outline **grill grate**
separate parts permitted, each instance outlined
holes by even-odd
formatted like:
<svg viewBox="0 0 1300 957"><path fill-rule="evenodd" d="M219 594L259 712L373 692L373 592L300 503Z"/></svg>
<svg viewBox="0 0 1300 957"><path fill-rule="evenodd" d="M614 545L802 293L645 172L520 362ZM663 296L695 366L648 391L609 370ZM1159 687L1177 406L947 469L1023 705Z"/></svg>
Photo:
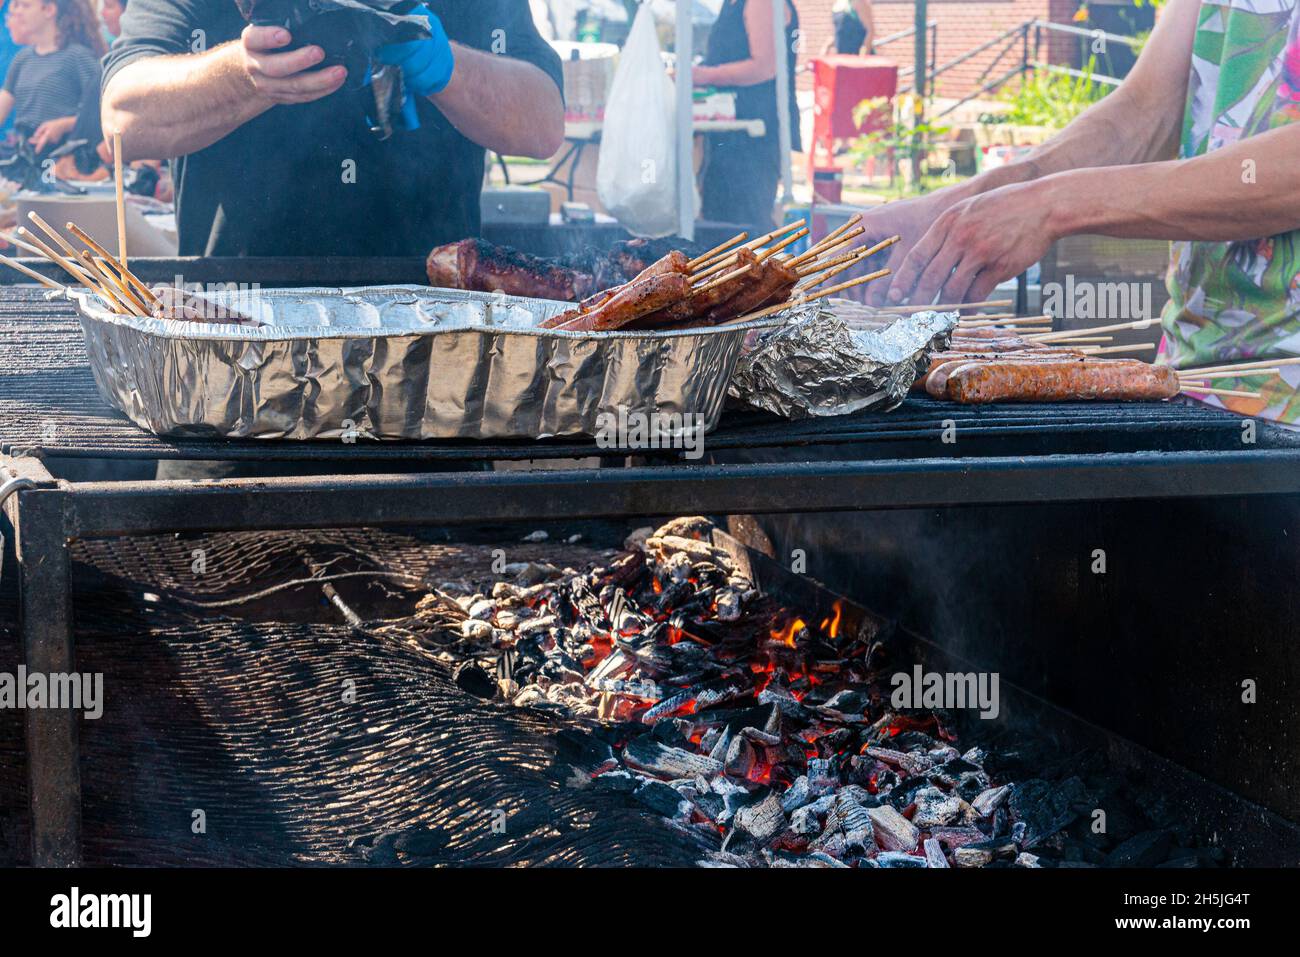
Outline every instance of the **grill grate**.
<svg viewBox="0 0 1300 957"><path fill-rule="evenodd" d="M97 393L87 362L81 330L70 303L45 300L42 291L20 287L0 287L0 450L12 453L35 448L60 456L139 459L211 458L236 459L480 461L623 456L619 450L600 449L591 441L388 443L345 445L339 442L276 442L161 438L141 430L106 405ZM795 457L789 450L838 445L843 457L870 458L1097 453L1115 451L1202 451L1241 448L1240 421L1234 416L1203 406L1162 403L1015 404L967 407L911 397L902 407L888 414L869 413L803 422L787 422L757 413L727 413L720 428L705 439L708 452L766 449L778 456ZM1285 431L1261 422L1255 448L1292 447L1300 440ZM940 441L947 425L953 424L962 440L951 444Z"/></svg>
<svg viewBox="0 0 1300 957"><path fill-rule="evenodd" d="M306 571L299 553L320 564L348 556L361 566L390 554L390 566L429 575L446 573L450 558L488 568L489 549L466 552L394 534L358 531L100 541L76 546L78 670L104 673L106 706L102 719L82 722L85 853L87 864L521 864L686 866L703 856L702 835L677 829L623 797L581 786L571 746L579 726L563 717L486 705L455 687L442 667L404 639L404 629L353 631L337 624L243 620L190 610L170 600L178 583L192 595L191 546L210 553L201 591L208 597L237 596ZM0 712L0 864L24 859L26 822L21 712ZM12 661L15 638L0 630L0 656ZM196 808L206 815L207 833L194 835L191 826ZM345 682L355 682L356 702L344 703ZM282 601L278 617L298 617ZM0 621L13 620L1 602Z"/></svg>

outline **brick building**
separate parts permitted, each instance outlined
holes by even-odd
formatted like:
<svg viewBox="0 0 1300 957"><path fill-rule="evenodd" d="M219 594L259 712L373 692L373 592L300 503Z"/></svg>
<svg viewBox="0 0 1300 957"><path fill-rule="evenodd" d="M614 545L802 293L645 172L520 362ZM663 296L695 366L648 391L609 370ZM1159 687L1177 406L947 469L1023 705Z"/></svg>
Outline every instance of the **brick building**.
<svg viewBox="0 0 1300 957"><path fill-rule="evenodd" d="M940 65L1028 20L1040 19L1069 24L1080 5L1079 0L928 0L928 20L938 23L936 63ZM1019 39L1005 41L940 76L936 92L943 97L963 97L985 82L1003 75L1023 59L1023 45ZM800 14L803 37L802 56L817 55L832 35L831 0L794 0ZM873 5L878 36L884 37L912 26L915 15L915 0L874 0ZM1041 55L1057 63L1078 64L1079 39L1056 35L1042 40ZM885 46L881 53L897 60L901 66L910 66L913 56L912 37ZM802 74L801 85L808 84L807 74Z"/></svg>

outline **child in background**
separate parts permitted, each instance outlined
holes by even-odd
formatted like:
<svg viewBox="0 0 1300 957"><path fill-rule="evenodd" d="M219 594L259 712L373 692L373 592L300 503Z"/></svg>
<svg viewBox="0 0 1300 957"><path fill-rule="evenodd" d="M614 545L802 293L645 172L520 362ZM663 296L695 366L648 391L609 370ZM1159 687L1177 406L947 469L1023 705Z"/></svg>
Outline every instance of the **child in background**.
<svg viewBox="0 0 1300 957"><path fill-rule="evenodd" d="M0 123L13 116L16 131L25 137L38 154L60 143L72 130L82 109L98 109L100 78L99 58L106 51L89 0L9 0L6 23L15 42L25 45L10 63L0 95Z"/></svg>

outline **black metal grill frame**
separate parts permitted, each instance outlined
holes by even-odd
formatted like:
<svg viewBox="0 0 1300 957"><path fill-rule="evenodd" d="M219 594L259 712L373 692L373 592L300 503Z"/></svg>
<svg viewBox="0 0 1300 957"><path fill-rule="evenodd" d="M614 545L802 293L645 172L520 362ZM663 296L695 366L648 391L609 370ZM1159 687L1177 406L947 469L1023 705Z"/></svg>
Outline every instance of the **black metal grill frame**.
<svg viewBox="0 0 1300 957"><path fill-rule="evenodd" d="M697 465L659 456L655 466L466 473L460 472L307 476L203 482L70 482L56 478L42 461L68 457L143 459L262 459L405 462L411 467L442 461L626 456L585 443L343 445L158 439L146 435L106 408L93 391L77 324L65 305L44 302L37 291L12 288L0 292L0 477L28 483L4 504L15 531L25 659L32 671L75 671L70 606L69 540L174 531L467 524L565 517L590 518L676 514L791 512L1300 492L1300 444L1286 431L1258 422L1255 444L1244 444L1240 421L1229 414L1176 405L1079 404L966 408L917 400L886 416L868 414L796 424L732 415L705 445L720 461ZM75 864L81 859L77 715L63 710L28 714L28 735L34 864ZM148 279L269 281L277 274L289 285L364 282L355 262L173 260L138 264ZM369 281L394 281L388 270L411 267L371 262ZM943 442L950 425L955 427L956 443Z"/></svg>

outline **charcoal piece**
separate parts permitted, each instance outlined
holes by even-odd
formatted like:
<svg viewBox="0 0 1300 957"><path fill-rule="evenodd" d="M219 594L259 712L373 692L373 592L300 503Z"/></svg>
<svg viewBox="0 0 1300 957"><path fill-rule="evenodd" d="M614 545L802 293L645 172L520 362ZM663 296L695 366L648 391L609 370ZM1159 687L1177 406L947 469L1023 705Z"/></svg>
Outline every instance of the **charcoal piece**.
<svg viewBox="0 0 1300 957"><path fill-rule="evenodd" d="M782 742L780 736L776 734L772 734L750 726L741 729L741 734L756 745L764 745L770 747L776 747L780 746Z"/></svg>
<svg viewBox="0 0 1300 957"><path fill-rule="evenodd" d="M1014 860L1020 850L1013 841L1006 839L995 838L984 841L974 842L957 847L953 852L953 861L958 868L976 867L984 867L997 860Z"/></svg>
<svg viewBox="0 0 1300 957"><path fill-rule="evenodd" d="M888 804L866 810L873 825L876 843L884 850L903 851L910 851L916 848L920 835L919 829Z"/></svg>
<svg viewBox="0 0 1300 957"><path fill-rule="evenodd" d="M836 796L835 810L838 826L843 833L845 847L850 853L865 854L874 848L874 826L868 810L857 802L846 788Z"/></svg>
<svg viewBox="0 0 1300 957"><path fill-rule="evenodd" d="M1172 843L1172 832L1165 830L1157 830L1139 834L1123 842L1106 856L1104 863L1106 867L1153 867L1165 861Z"/></svg>
<svg viewBox="0 0 1300 957"><path fill-rule="evenodd" d="M474 661L465 661L458 665L453 672L453 679L456 685L466 692L477 697L489 700L495 697L497 692L497 685L496 680Z"/></svg>
<svg viewBox="0 0 1300 957"><path fill-rule="evenodd" d="M684 802L682 796L672 787L660 781L648 781L633 793L633 798L652 810L666 817L676 817L680 814L681 806Z"/></svg>
<svg viewBox="0 0 1300 957"><path fill-rule="evenodd" d="M625 748L622 756L625 763L634 769L668 779L693 776L697 774L714 775L723 771L721 762L677 748L667 746L646 735L632 741Z"/></svg>
<svg viewBox="0 0 1300 957"><path fill-rule="evenodd" d="M366 845L359 845L358 849L367 863L377 866L396 866L399 862L398 853L396 847L396 840L399 835L395 832L385 832L375 836L373 843Z"/></svg>
<svg viewBox="0 0 1300 957"><path fill-rule="evenodd" d="M694 803L697 809L711 820L717 823L724 812L725 806L723 798L715 794L699 794Z"/></svg>
<svg viewBox="0 0 1300 957"><path fill-rule="evenodd" d="M865 692L855 689L844 689L835 694L821 706L821 709L827 710L848 716L861 717L866 711L869 705L869 698Z"/></svg>
<svg viewBox="0 0 1300 957"><path fill-rule="evenodd" d="M557 755L566 762L585 768L593 768L604 765L614 758L614 752L607 742L597 739L593 735L573 729L562 729L556 733Z"/></svg>
<svg viewBox="0 0 1300 957"><path fill-rule="evenodd" d="M849 748L855 736L852 730L845 728L838 728L817 738L815 744L819 757L830 758L841 754Z"/></svg>
<svg viewBox="0 0 1300 957"><path fill-rule="evenodd" d="M923 848L928 868L945 868L949 867L941 842L937 838L931 837L923 840Z"/></svg>
<svg viewBox="0 0 1300 957"><path fill-rule="evenodd" d="M631 794L642 784L642 780L636 776L625 770L615 770L600 774L593 778L593 784L600 789L625 794Z"/></svg>
<svg viewBox="0 0 1300 957"><path fill-rule="evenodd" d="M732 739L728 748L724 766L725 773L732 777L741 778L747 778L757 759L755 748L748 739L741 735L737 735Z"/></svg>
<svg viewBox="0 0 1300 957"><path fill-rule="evenodd" d="M1036 844L1067 827L1081 814L1088 802L1087 791L1077 777L1054 785L1042 779L1031 778L1017 784L1006 802L1013 822L1022 820L1026 826L1024 846L1032 848Z"/></svg>
<svg viewBox="0 0 1300 957"><path fill-rule="evenodd" d="M785 828L787 820L779 799L775 793L769 792L761 801L739 808L734 815L736 828L748 834L761 843L769 841Z"/></svg>
<svg viewBox="0 0 1300 957"><path fill-rule="evenodd" d="M400 833L393 842L395 850L412 856L427 857L436 855L443 851L450 843L450 837L442 828L431 826L421 826L408 829Z"/></svg>
<svg viewBox="0 0 1300 957"><path fill-rule="evenodd" d="M874 859L878 867L887 868L925 868L930 866L926 858L895 851L883 851L876 855Z"/></svg>
<svg viewBox="0 0 1300 957"><path fill-rule="evenodd" d="M807 775L799 775L791 784L781 796L783 810L788 814L808 803L812 798L811 789Z"/></svg>
<svg viewBox="0 0 1300 957"><path fill-rule="evenodd" d="M1037 856L1028 852L1020 852L1015 859L1015 866L1026 868L1039 868L1042 866Z"/></svg>
<svg viewBox="0 0 1300 957"><path fill-rule="evenodd" d="M936 787L928 786L918 790L913 797L915 811L912 821L918 827L927 829L936 826L949 825L962 818L969 806L957 795L944 792Z"/></svg>

